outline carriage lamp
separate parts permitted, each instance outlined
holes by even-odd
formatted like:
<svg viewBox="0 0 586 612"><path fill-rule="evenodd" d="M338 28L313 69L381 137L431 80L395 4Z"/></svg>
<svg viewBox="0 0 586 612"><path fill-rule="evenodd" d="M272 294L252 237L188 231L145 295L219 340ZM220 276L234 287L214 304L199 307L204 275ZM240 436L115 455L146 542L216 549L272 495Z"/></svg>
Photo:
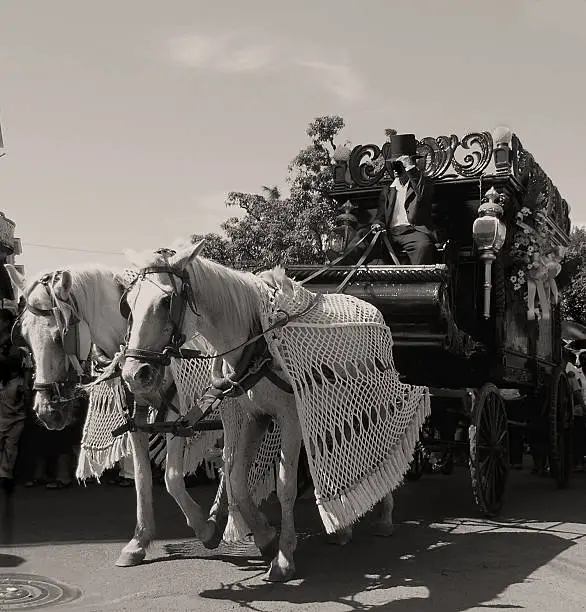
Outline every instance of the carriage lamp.
<svg viewBox="0 0 586 612"><path fill-rule="evenodd" d="M493 153L495 166L497 173L509 173L511 162L511 150L510 146L512 138L512 131L507 126L500 126L494 129L492 134L494 145L494 149Z"/></svg>
<svg viewBox="0 0 586 612"><path fill-rule="evenodd" d="M506 238L506 226L502 219L504 212L505 195L499 194L492 186L486 193L478 210L478 218L474 221L473 228L474 242L479 252L479 258L484 264L484 303L483 314L485 319L490 319L490 313L492 281L491 279L492 265Z"/></svg>
<svg viewBox="0 0 586 612"><path fill-rule="evenodd" d="M351 150L346 143L342 146L337 146L333 154L333 161L335 165L334 174L334 181L336 185L342 185L344 184L351 185L352 181L349 169L349 161L351 154Z"/></svg>
<svg viewBox="0 0 586 612"><path fill-rule="evenodd" d="M342 206L343 212L336 217L336 224L331 233L327 238L325 242L326 251L331 259L337 255L342 254L346 249L355 231L358 221L357 217L352 213L356 207L348 199Z"/></svg>

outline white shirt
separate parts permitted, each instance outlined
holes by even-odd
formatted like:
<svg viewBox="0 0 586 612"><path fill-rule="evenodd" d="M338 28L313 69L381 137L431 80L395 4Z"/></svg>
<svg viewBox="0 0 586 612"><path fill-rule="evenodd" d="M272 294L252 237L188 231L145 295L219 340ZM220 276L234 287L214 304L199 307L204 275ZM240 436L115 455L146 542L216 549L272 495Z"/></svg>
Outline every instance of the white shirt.
<svg viewBox="0 0 586 612"><path fill-rule="evenodd" d="M407 183L403 185L398 177L392 183L391 187L396 189L396 199L392 217L390 221L390 226L394 227L406 225L410 225L407 217L407 213L405 208L405 204L407 192Z"/></svg>

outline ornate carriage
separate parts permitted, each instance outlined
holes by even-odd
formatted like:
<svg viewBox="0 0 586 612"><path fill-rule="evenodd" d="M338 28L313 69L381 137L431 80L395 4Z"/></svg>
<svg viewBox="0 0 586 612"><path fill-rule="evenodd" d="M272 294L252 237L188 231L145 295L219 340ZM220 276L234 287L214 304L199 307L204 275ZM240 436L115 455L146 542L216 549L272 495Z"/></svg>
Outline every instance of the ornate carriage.
<svg viewBox="0 0 586 612"><path fill-rule="evenodd" d="M335 292L345 280L344 291L377 305L393 333L395 364L407 383L428 385L432 390L432 433L421 441L430 448L467 446L475 500L485 515L497 515L501 508L509 472L509 435L515 427L528 425L534 450L543 447L558 486L565 487L569 478L572 399L562 358L561 321L555 279L569 239L570 223L568 206L544 171L508 128L498 128L493 132L470 133L461 139L454 135L419 140L420 168L434 184L433 218L436 230L437 265L407 266L399 252L386 265L291 266L286 273L315 291ZM347 238L357 228L368 226L383 187L394 179L388 141L382 146L337 147L333 195L343 208L336 230L338 237ZM526 400L516 404L513 419L505 399L515 395ZM458 442L456 430L464 424L468 434Z"/></svg>

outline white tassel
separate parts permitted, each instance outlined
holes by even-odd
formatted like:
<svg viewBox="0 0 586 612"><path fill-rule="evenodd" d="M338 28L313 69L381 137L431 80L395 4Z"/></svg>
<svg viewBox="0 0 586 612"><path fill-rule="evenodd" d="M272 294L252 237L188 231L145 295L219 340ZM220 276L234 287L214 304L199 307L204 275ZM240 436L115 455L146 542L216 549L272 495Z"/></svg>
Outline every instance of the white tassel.
<svg viewBox="0 0 586 612"><path fill-rule="evenodd" d="M245 521L237 507L229 508L229 513L227 522L223 537L223 540L228 543L235 543L244 541L251 531Z"/></svg>

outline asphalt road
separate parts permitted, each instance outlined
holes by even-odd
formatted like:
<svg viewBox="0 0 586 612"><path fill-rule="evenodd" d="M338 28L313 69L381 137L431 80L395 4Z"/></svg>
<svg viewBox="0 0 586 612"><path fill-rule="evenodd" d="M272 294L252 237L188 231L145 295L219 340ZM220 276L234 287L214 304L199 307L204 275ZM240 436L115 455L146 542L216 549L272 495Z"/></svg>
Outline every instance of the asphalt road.
<svg viewBox="0 0 586 612"><path fill-rule="evenodd" d="M240 609L256 611L331 611L448 612L492 609L565 612L586 610L586 475L577 474L570 489L557 492L551 480L531 476L527 471L513 473L503 517L498 522L481 519L473 502L466 469L460 467L453 476L425 475L419 482L406 485L397 493L395 534L389 540L370 536L367 521L358 526L353 541L342 549L327 543L312 499L301 499L297 506L297 521L300 538L297 555L298 578L285 585L270 585L261 580L265 567L254 545L222 546L216 551L207 551L192 538L179 510L160 485L155 488L158 537L143 565L132 568L118 568L113 565L122 546L131 537L134 527L134 491L106 485L51 491L42 488L17 490L14 545L0 549L0 573L36 574L54 579L81 590L80 598L53 609L87 611L180 611L197 610L215 612ZM189 490L207 506L212 501L213 487L199 486ZM276 517L277 504L269 505L269 515Z"/></svg>

